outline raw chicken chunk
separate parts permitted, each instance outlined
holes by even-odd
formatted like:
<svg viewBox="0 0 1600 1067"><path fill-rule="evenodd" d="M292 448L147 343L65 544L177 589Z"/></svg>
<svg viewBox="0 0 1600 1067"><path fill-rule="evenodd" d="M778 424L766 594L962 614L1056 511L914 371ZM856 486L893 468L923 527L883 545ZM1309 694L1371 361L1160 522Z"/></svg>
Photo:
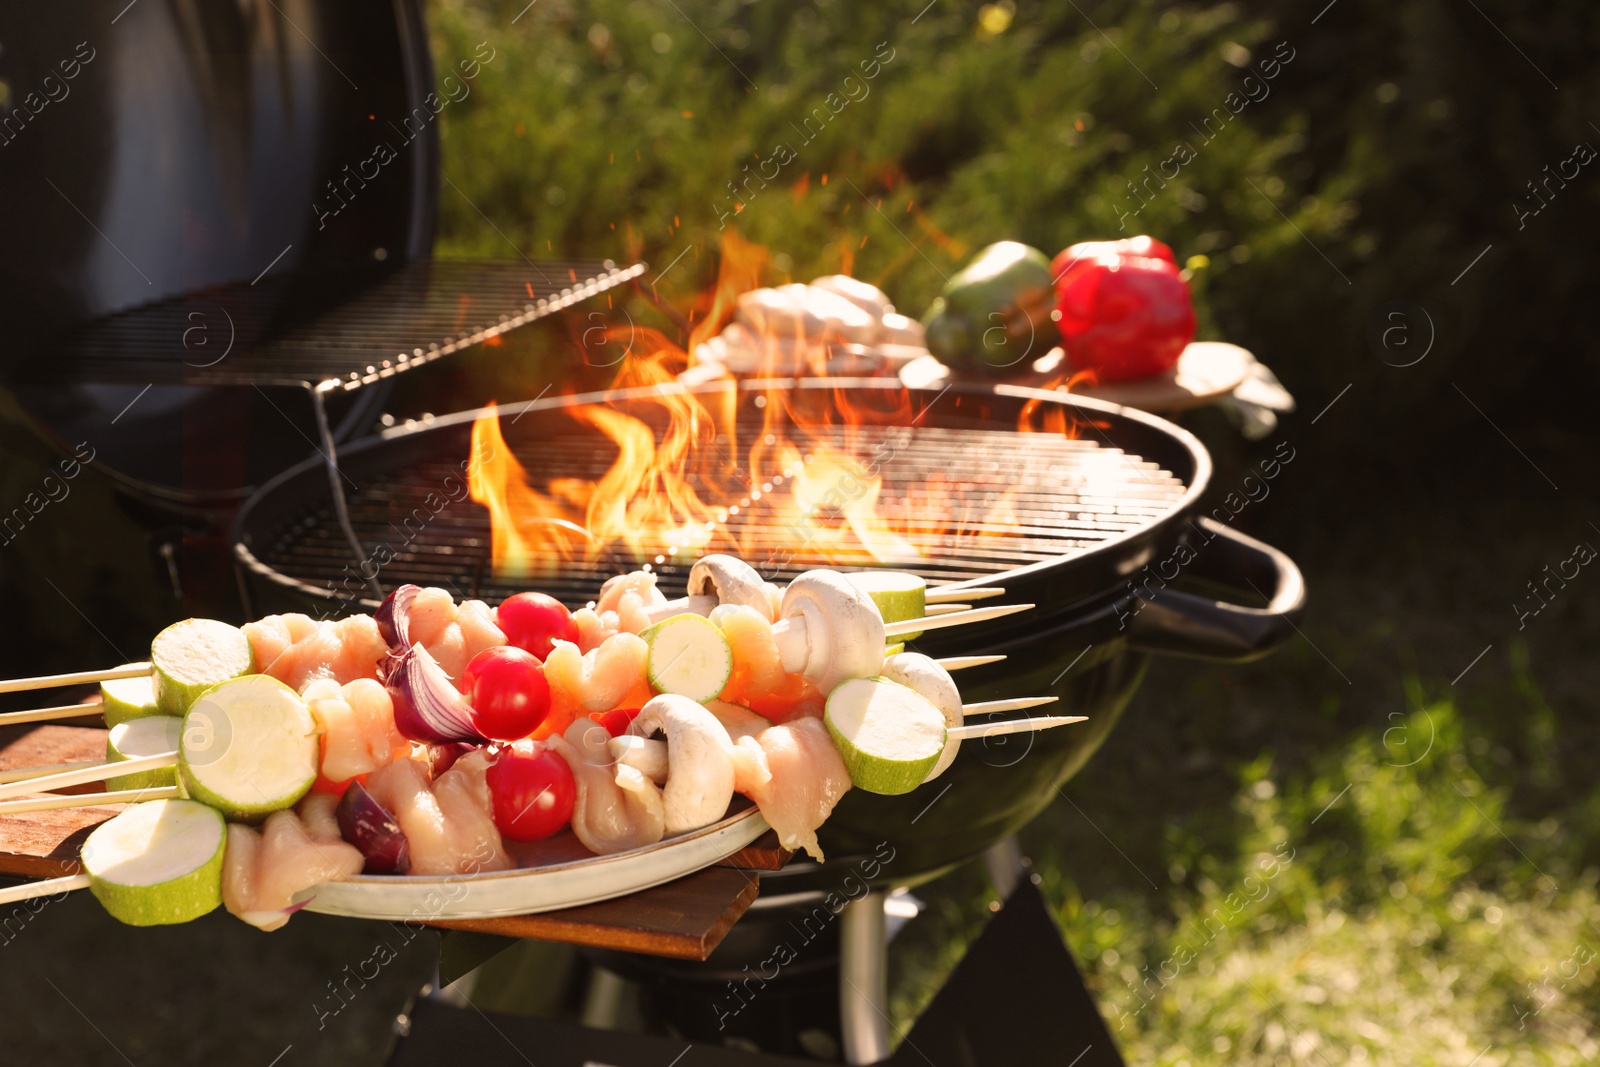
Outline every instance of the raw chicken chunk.
<svg viewBox="0 0 1600 1067"><path fill-rule="evenodd" d="M313 792L302 801L299 812L284 810L271 813L260 830L232 822L227 828L222 888L224 905L231 914L263 930L274 930L284 925L299 906L293 902L296 895L323 882L351 877L361 872L364 862L361 852L341 839L333 813L339 798Z"/></svg>
<svg viewBox="0 0 1600 1067"><path fill-rule="evenodd" d="M580 719L570 725L565 734L552 737L546 742L550 750L564 758L573 772L577 793L571 824L574 833L585 847L600 856L649 845L661 840L665 831L665 808L660 789L637 769L615 763L610 755L607 731L592 721Z"/></svg>
<svg viewBox="0 0 1600 1067"><path fill-rule="evenodd" d="M479 750L461 756L434 782L430 782L426 765L410 758L397 759L368 778L367 787L372 796L392 814L406 836L411 853L410 875L446 875L508 869L516 865L506 852L492 817L492 806L484 776L488 758Z"/></svg>
<svg viewBox="0 0 1600 1067"><path fill-rule="evenodd" d="M604 629L636 634L653 624L645 609L667 603L666 598L657 587L655 573L640 570L622 574L607 580L593 609ZM584 625L580 622L580 637Z"/></svg>
<svg viewBox="0 0 1600 1067"><path fill-rule="evenodd" d="M336 620L319 621L302 614L270 615L242 627L252 645L257 671L276 678L300 692L316 679L330 679L342 685L358 679L376 679L378 665L389 653L372 616L362 614Z"/></svg>
<svg viewBox="0 0 1600 1067"><path fill-rule="evenodd" d="M643 639L632 633L618 633L606 640L600 647L586 654L569 642L557 640L544 664L545 677L551 687L553 701L559 706L565 703L579 716L626 706L640 706L644 701L629 703L630 698L650 696L645 673L648 646Z"/></svg>
<svg viewBox="0 0 1600 1067"><path fill-rule="evenodd" d="M310 683L302 695L323 732L322 741L321 774L332 782L341 782L372 771L390 762L399 754L409 750L410 744L396 729L392 700L386 689L378 681L362 678L341 686L332 679L319 679Z"/></svg>
<svg viewBox="0 0 1600 1067"><path fill-rule="evenodd" d="M615 612L608 611L603 615L589 606L572 613L572 617L579 634L578 647L581 652L587 653L596 649L613 635L620 631L620 622Z"/></svg>
<svg viewBox="0 0 1600 1067"><path fill-rule="evenodd" d="M815 834L852 783L824 723L818 718L802 717L787 723L770 727L756 738L766 757L771 780L748 793L786 849L804 849L820 862L824 858Z"/></svg>
<svg viewBox="0 0 1600 1067"><path fill-rule="evenodd" d="M496 622L493 610L483 601L467 600L457 605L448 590L430 586L418 592L410 607L408 631L412 642L422 644L452 680L459 679L465 667L475 655L487 648L506 645L507 638Z"/></svg>

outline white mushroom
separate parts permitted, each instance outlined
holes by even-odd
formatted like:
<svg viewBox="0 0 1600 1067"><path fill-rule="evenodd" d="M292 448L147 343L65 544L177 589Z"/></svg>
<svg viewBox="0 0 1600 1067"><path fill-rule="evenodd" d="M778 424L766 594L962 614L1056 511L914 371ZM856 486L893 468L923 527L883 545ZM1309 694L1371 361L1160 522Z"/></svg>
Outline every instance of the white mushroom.
<svg viewBox="0 0 1600 1067"><path fill-rule="evenodd" d="M874 601L839 572L819 568L801 573L786 587L780 607L781 619L773 625L773 636L784 671L806 676L824 696L845 679L877 676L882 668L885 639L884 621Z"/></svg>
<svg viewBox="0 0 1600 1067"><path fill-rule="evenodd" d="M710 700L705 706L725 728L732 743L725 749L734 766L734 787L737 792L752 795L767 784L771 778L764 751L757 737L772 725L771 721L741 706L718 700ZM609 740L611 756L619 765L632 768L659 786L669 777L670 763L667 743L655 739L626 735Z"/></svg>
<svg viewBox="0 0 1600 1067"><path fill-rule="evenodd" d="M919 653L903 652L887 658L883 663L881 673L883 677L912 689L936 707L944 717L947 730L962 726L965 722L961 696L956 685L946 669L935 660ZM948 737L943 751L925 780L931 780L941 774L954 760L960 747L960 737Z"/></svg>
<svg viewBox="0 0 1600 1067"><path fill-rule="evenodd" d="M643 611L652 624L680 614L691 613L707 616L720 604L733 604L754 608L770 621L774 618L777 598L776 590L745 562L729 555L711 554L701 558L691 567L685 597L648 606Z"/></svg>
<svg viewBox="0 0 1600 1067"><path fill-rule="evenodd" d="M634 768L659 786L667 782L670 766L667 743L629 734L609 739L609 752L618 765Z"/></svg>
<svg viewBox="0 0 1600 1067"><path fill-rule="evenodd" d="M735 768L727 750L732 743L725 728L709 710L689 698L673 694L663 694L648 700L630 727L629 734L646 739L659 730L666 736L668 766L663 795L666 812L666 832L672 834L705 827L723 817L734 793Z"/></svg>

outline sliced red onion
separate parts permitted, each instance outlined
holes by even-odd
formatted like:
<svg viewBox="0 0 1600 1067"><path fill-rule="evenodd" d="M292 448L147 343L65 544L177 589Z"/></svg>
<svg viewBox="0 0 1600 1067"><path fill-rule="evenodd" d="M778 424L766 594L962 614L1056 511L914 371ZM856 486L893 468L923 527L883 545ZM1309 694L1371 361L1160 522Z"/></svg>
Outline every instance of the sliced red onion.
<svg viewBox="0 0 1600 1067"><path fill-rule="evenodd" d="M392 591L373 614L381 635L394 653L403 652L410 647L409 628L409 613L415 597L421 592L421 588L413 584L405 584Z"/></svg>
<svg viewBox="0 0 1600 1067"><path fill-rule="evenodd" d="M383 668L384 680L393 701L396 727L408 739L429 744L440 744L459 741L485 743L488 739L478 732L473 723L471 706L423 645L417 644L391 659Z"/></svg>
<svg viewBox="0 0 1600 1067"><path fill-rule="evenodd" d="M336 819L343 839L358 849L366 859L364 873L383 875L405 875L410 869L409 841L391 814L358 782L352 782L344 794L336 810Z"/></svg>

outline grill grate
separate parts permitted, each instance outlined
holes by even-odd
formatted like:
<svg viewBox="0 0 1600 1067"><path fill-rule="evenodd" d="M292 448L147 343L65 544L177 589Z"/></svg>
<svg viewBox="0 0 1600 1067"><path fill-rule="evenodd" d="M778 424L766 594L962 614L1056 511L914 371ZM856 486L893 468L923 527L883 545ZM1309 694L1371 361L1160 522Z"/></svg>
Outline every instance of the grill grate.
<svg viewBox="0 0 1600 1067"><path fill-rule="evenodd" d="M148 384L312 385L334 379L349 391L482 342L636 278L646 269L642 263L620 269L609 261L487 261L422 259L408 261L381 274L291 274L199 292L137 308L92 324L67 341L48 360L32 361L32 372L43 379Z"/></svg>
<svg viewBox="0 0 1600 1067"><path fill-rule="evenodd" d="M916 571L934 585L973 579L1082 551L1151 522L1171 509L1186 491L1183 481L1157 464L1093 440L985 429L864 427L854 431L851 453L863 463L878 455L883 485L877 508L922 555L879 562L862 549L850 558L830 560L797 540L795 529L776 519L770 501L787 497L781 484L715 529L709 551L737 551L774 580L785 580L813 566L888 567ZM386 589L409 581L495 602L521 589L537 588L576 606L592 599L607 576L648 562L661 574L667 595L678 595L698 550L636 559L617 554L545 568L553 573L514 580L493 575L489 562L491 539L487 510L457 491L458 500L449 501L445 488L461 463L444 456L369 479L348 497L351 521L364 546L391 559L379 574ZM347 545L325 505L290 522L252 549L260 562L290 578L337 596L360 591ZM591 433L572 432L511 446L541 491L556 477L597 479L614 460L614 448ZM809 436L845 453L845 437L823 431ZM741 426L741 436L759 431L759 422Z"/></svg>

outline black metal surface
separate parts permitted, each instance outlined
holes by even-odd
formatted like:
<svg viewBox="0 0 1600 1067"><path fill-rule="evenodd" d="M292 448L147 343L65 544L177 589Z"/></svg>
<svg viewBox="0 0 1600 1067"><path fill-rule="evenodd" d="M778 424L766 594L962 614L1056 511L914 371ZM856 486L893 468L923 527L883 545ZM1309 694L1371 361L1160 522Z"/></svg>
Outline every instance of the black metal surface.
<svg viewBox="0 0 1600 1067"><path fill-rule="evenodd" d="M11 96L0 129L0 199L9 206L0 216L0 328L8 340L0 365L6 374L55 357L48 345L94 319L198 290L425 255L431 245L437 196L437 120L427 98L437 88L417 0L303 0L290 4L212 4L181 0L91 0L75 4L6 5L0 11L0 74ZM379 143L387 143L395 158L360 175ZM442 58L443 73L460 76L454 56Z"/></svg>
<svg viewBox="0 0 1600 1067"><path fill-rule="evenodd" d="M27 379L138 384L289 386L338 381L345 391L371 384L472 346L618 286L644 272L641 263L621 268L609 261L435 260L424 256L383 271L309 271L190 293L98 320L61 343L53 359L23 371Z"/></svg>
<svg viewBox="0 0 1600 1067"><path fill-rule="evenodd" d="M1037 604L1036 610L978 626L928 632L914 647L933 655L1004 653L1006 662L961 673L962 694L971 701L1044 694L1059 695L1061 712L1090 716L1081 726L965 743L958 759L941 778L901 797L848 792L819 833L831 862L825 867L799 861L771 877L771 892L803 892L827 885L836 860L870 855L881 841L894 841L896 854L876 879L880 884L906 884L932 877L1020 828L1040 812L1108 737L1136 688L1151 652L1238 661L1262 655L1292 637L1304 596L1298 572L1286 557L1201 518L1200 499L1210 477L1210 461L1200 443L1180 428L1143 413L1033 390L959 384L946 392L914 391L900 419L932 434L964 433L991 450L997 431L1011 445L994 474L1020 468L1051 452L1045 437L1006 434L1027 402L1059 406L1083 435L1067 454L1112 458L1104 474L1114 478L1129 456L1153 465L1146 488L1174 478L1179 486L1157 509L1129 500L1139 513L1121 528L1065 546L1063 531L1078 514L1061 509L1033 543L1045 556L1035 561L985 556L981 540L960 556L945 554L918 567L933 576L1007 588L1002 602ZM241 511L236 550L255 611L308 610L314 613L359 609L362 591L354 566L338 557L339 543L323 511L327 498L318 467L291 470L265 488ZM463 494L424 516L413 543L432 530L427 552L412 551L402 522L380 532L396 558L382 568L382 580L454 583L458 594L498 596L512 588L541 588L574 603L592 598L601 578L636 561L610 557L591 567L568 567L555 578L506 583L490 581L484 511ZM358 486L393 492L397 473L465 459L472 411L344 448L345 470ZM503 408L501 424L509 442L550 440L578 397ZM893 382L802 380L796 390L899 390ZM317 542L328 548L300 578L272 567L274 559L307 560L303 547ZM543 452L534 478L572 473L567 452ZM958 469L978 453L942 438L943 469ZM1224 584L1226 601L1173 588L1196 578ZM780 579L806 563L802 553L772 572ZM618 403L640 403L650 394L628 393ZM671 585L691 559L682 568L662 568ZM747 399L764 386L746 382Z"/></svg>
<svg viewBox="0 0 1600 1067"><path fill-rule="evenodd" d="M439 167L434 73L419 0L297 0L293 3L198 3L193 0L88 0L77 4L0 6L0 79L10 96L0 122L0 308L0 386L10 393L26 430L63 454L88 441L102 469L141 505L172 506L187 517L227 502L310 453L311 420L303 396L176 385L190 371L241 354L234 335L267 320L259 301L268 292L293 302L271 321L325 307L331 293L292 279L385 270L429 251L434 234ZM144 342L179 372L94 376L69 351L72 338L95 322L164 303L181 313ZM230 322L241 301L216 298L230 287L252 290L256 309ZM359 174L381 141L395 153L380 169Z"/></svg>

